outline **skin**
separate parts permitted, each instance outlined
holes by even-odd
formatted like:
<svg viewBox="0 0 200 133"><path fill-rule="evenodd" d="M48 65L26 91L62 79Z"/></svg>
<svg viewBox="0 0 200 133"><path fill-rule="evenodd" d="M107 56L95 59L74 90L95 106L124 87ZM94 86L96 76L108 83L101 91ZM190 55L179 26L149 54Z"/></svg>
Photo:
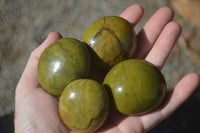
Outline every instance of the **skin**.
<svg viewBox="0 0 200 133"><path fill-rule="evenodd" d="M70 132L62 122L59 116L58 109L58 99L48 94L43 90L39 84L37 77L37 70L38 60L41 54L46 47L57 40L61 38L60 34L56 32L51 32L48 36L46 40L37 48L32 52L24 71L18 84L16 88L15 103L15 133L23 133L27 132L32 133L41 133L45 132L52 133L66 133ZM135 116L125 116L112 111L111 112L107 120L99 131L107 133L140 133L148 131L158 123L164 119L165 119L179 107L183 103L188 99L198 86L200 82L200 76L196 73L189 73L182 78L177 84L174 88L167 96L163 104L151 112L143 115ZM161 70L168 56L179 36L181 32L181 28L176 22L172 21L173 17L173 13L172 10L166 7L163 7L156 12L149 20L145 25L141 31L137 36L138 40L138 47L134 56L134 58L144 59L152 63ZM125 10L120 16L126 19L134 26L138 23L141 18L143 14L143 10L141 6L137 5L132 5ZM100 77L97 74L96 77Z"/></svg>

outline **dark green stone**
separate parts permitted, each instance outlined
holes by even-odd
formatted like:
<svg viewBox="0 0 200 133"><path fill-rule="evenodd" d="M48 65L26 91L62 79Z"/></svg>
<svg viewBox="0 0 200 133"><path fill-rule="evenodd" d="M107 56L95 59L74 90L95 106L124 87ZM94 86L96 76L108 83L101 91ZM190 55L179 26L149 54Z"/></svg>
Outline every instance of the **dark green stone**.
<svg viewBox="0 0 200 133"><path fill-rule="evenodd" d="M59 105L59 111L61 118L68 128L74 131L84 133L88 133L96 131L104 122L107 117L108 113L109 101L107 93L103 85L93 80L87 79L80 79L75 81L74 81L67 86L64 90L60 98Z"/></svg>
<svg viewBox="0 0 200 133"><path fill-rule="evenodd" d="M39 60L38 69L38 79L43 89L49 93L56 96L59 96L67 85L74 80L87 77L89 73L91 61L87 46L79 41L71 38L64 38L59 40L58 40L45 49L41 56Z"/></svg>
<svg viewBox="0 0 200 133"><path fill-rule="evenodd" d="M113 103L116 108L117 108L119 112L130 115L139 114L145 113L152 110L160 104L163 100L166 94L166 89L167 91L165 80L161 72L156 67L149 63L143 60L135 59L131 59L133 60L127 60L120 63L113 67L106 76L103 84L107 87L111 93L113 98L114 103Z"/></svg>
<svg viewBox="0 0 200 133"><path fill-rule="evenodd" d="M92 23L85 31L83 36L82 41L90 46L94 52L91 53L93 54L92 59L96 67L102 70L108 70L113 66L118 63L128 58L132 55L135 50L136 46L136 38L135 33L132 27L129 23L129 22L124 19L120 17L114 16L108 16L99 19Z"/></svg>

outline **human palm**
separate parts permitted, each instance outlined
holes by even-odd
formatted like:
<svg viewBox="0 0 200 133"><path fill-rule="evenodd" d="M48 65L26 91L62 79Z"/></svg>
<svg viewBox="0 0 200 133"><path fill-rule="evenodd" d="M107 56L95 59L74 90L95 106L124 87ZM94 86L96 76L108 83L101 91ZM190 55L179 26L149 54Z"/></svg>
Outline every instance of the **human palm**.
<svg viewBox="0 0 200 133"><path fill-rule="evenodd" d="M55 41L61 38L60 34L56 32L51 32L48 36L46 40L36 49L32 53L29 59L25 69L18 84L16 89L15 102L15 132L18 133L32 132L35 133L66 133L71 131L64 125L59 116L58 109L58 98L50 95L43 90L40 85L37 78L37 67L39 58L44 49ZM195 89L198 85L200 79L198 74L194 73L190 73L182 78L172 91L167 96L164 102L156 109L146 114L134 116L126 116L114 111L110 111L110 113L106 121L102 127L98 130L99 132L116 133L135 133L146 132L159 122L167 117L176 109L193 93ZM181 28L177 23L172 21L173 17L173 13L170 9L165 7L160 9L153 15L140 32L137 36L138 46L135 54L133 58L137 58L144 59L152 63L161 70L168 56L181 32ZM132 5L123 12L120 16L126 19L134 26L138 23L141 18L143 14L143 9L138 5Z"/></svg>

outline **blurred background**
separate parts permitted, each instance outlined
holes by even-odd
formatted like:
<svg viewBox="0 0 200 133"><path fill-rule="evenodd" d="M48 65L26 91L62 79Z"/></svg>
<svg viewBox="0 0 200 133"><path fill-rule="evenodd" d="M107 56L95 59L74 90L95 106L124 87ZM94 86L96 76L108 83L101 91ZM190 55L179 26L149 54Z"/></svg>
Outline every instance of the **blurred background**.
<svg viewBox="0 0 200 133"><path fill-rule="evenodd" d="M60 32L65 37L72 37L81 40L83 32L92 22L101 17L111 15L118 15L129 6L133 4L141 4L143 7L145 12L144 16L140 22L135 28L137 33L140 31L145 23L158 8L165 6L171 7L175 13L175 20L183 27L183 31L166 64L162 71L166 78L169 90L172 90L174 85L186 74L190 72L196 72L200 73L200 14L199 16L200 8L200 0L133 0L56 0L41 1L37 0L33 1L19 0L0 0L0 133L14 133L14 108L15 88L22 73L31 51L37 47L45 39L49 32L54 31ZM200 89L198 88L196 92L176 111L168 118L152 129L149 133L199 133L200 131L199 121L200 117Z"/></svg>

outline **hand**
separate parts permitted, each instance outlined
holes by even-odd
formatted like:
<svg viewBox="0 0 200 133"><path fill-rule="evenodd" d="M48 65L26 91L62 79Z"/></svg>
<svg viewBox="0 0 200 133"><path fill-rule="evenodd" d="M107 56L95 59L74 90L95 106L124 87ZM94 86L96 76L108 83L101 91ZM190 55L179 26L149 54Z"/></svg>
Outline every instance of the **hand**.
<svg viewBox="0 0 200 133"><path fill-rule="evenodd" d="M61 38L60 34L56 32L51 32L48 36L46 40L36 49L32 53L29 59L25 69L18 84L16 89L15 106L15 132L18 133L30 132L37 133L65 133L70 132L68 128L64 125L59 116L58 109L58 99L55 97L50 95L43 90L39 84L37 77L37 70L38 60L40 56L44 49L55 41ZM108 118L102 127L99 131L110 133L116 133L120 132L127 133L133 133L146 132L162 120L166 118L179 107L182 103L188 99L190 95L194 92L200 81L200 76L195 73L190 73L182 78L179 82L174 88L167 96L164 102L156 109L146 114L137 116L127 116L111 111ZM172 21L173 17L172 11L168 8L165 7L158 10L150 19L145 25L141 31L137 36L138 42L138 46L136 54L133 56L136 58L144 59L152 63L161 70L169 54L173 47L181 32L181 27L177 23ZM123 12L120 16L126 19L134 26L138 23L141 18L143 14L143 10L141 6L137 5L132 5Z"/></svg>

